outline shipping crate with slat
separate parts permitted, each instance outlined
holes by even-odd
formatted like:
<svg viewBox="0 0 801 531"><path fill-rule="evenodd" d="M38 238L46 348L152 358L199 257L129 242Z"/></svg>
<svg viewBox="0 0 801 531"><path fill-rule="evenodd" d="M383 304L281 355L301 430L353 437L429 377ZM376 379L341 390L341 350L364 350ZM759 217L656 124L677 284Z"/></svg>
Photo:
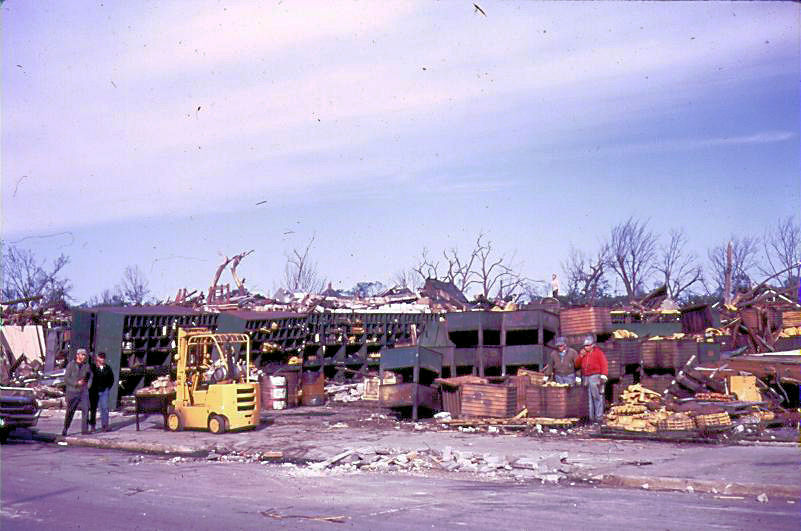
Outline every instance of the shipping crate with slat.
<svg viewBox="0 0 801 531"><path fill-rule="evenodd" d="M781 324L783 328L796 327L801 327L801 311L783 311L782 314Z"/></svg>
<svg viewBox="0 0 801 531"><path fill-rule="evenodd" d="M516 385L503 384L499 385L491 384L464 384L462 388L461 403L461 413L464 418L479 417L510 418L516 414L517 398Z"/></svg>
<svg viewBox="0 0 801 531"><path fill-rule="evenodd" d="M586 386L534 386L526 388L526 405L529 417L568 418L586 418L588 414L588 391Z"/></svg>
<svg viewBox="0 0 801 531"><path fill-rule="evenodd" d="M608 379L617 379L622 375L624 366L622 362L622 352L616 349L609 349L605 348L606 344L600 348L604 353L607 360L608 368Z"/></svg>
<svg viewBox="0 0 801 531"><path fill-rule="evenodd" d="M659 362L660 360L659 355L659 341L646 340L642 342L640 352L642 367L647 369L660 368Z"/></svg>
<svg viewBox="0 0 801 531"><path fill-rule="evenodd" d="M620 352L621 354L621 361L623 365L631 365L640 364L640 350L642 341L639 339L612 339L603 345L612 345L612 348Z"/></svg>
<svg viewBox="0 0 801 531"><path fill-rule="evenodd" d="M612 332L612 326L610 314L608 308L599 308L591 307L589 308L578 308L563 310L560 314L560 322L562 335L569 336L575 336L583 334L606 334Z"/></svg>

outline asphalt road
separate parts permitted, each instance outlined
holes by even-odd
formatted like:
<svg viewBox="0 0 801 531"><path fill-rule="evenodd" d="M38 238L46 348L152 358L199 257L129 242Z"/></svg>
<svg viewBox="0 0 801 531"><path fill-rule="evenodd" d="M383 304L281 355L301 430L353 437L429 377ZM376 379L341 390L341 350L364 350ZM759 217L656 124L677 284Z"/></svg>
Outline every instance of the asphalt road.
<svg viewBox="0 0 801 531"><path fill-rule="evenodd" d="M753 499L724 499L709 495L573 486L557 486L366 473L347 475L327 475L287 466L250 463L172 462L167 458L29 442L6 444L0 450L2 488L0 492L0 528L5 529L203 529L294 528L331 530L341 528L372 529L421 529L426 528L513 529L800 529L800 502L774 499L762 504ZM320 517L343 517L340 522L314 520Z"/></svg>

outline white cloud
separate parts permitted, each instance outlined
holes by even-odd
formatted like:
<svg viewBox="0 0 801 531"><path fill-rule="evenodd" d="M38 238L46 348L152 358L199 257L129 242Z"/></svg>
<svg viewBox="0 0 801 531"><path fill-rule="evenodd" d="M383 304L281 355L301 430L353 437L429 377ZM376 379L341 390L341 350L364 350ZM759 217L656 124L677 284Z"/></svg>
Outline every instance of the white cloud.
<svg viewBox="0 0 801 531"><path fill-rule="evenodd" d="M123 15L93 31L87 20L80 54L70 53L70 36L51 19L55 33L38 78L11 77L12 90L4 90L3 230L17 232L135 217L210 208L257 193L292 195L307 190L357 185L372 177L435 175L447 164L468 167L499 156L504 150L531 149L531 144L574 144L586 129L603 124L612 129L651 114L667 113L677 93L691 98L715 88L733 87L772 68L781 72L787 55L797 58L797 23L788 23L786 6L750 9L742 5L631 4L624 10L613 4L498 3L488 7L488 17L475 16L470 5L363 2L273 5L229 2L222 4L174 4ZM628 144L630 150L685 149L778 142L794 137L794 131L769 131L753 135ZM497 190L505 186L505 181L482 179L451 183L450 189ZM9 200L9 188L17 175L30 175L17 197ZM40 44L12 41L35 55Z"/></svg>
<svg viewBox="0 0 801 531"><path fill-rule="evenodd" d="M755 145L783 142L797 137L797 133L789 131L766 131L752 134L727 137L687 138L680 139L668 138L658 141L642 143L636 143L604 147L602 151L629 152L646 152L679 151L711 148L718 147Z"/></svg>

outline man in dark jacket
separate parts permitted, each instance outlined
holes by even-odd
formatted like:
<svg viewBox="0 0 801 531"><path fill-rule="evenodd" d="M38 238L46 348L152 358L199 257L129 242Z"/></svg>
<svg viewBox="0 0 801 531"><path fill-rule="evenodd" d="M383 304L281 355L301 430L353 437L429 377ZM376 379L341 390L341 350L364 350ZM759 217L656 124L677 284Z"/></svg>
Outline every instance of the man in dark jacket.
<svg viewBox="0 0 801 531"><path fill-rule="evenodd" d="M82 415L82 434L88 434L89 406L89 391L92 381L92 371L87 360L87 354L85 349L78 349L75 358L67 366L65 373L66 394L67 410L62 435L66 436L76 410L80 407Z"/></svg>
<svg viewBox="0 0 801 531"><path fill-rule="evenodd" d="M106 356L104 352L97 353L93 367L93 375L92 384L90 388L90 413L89 422L92 431L95 431L97 410L100 409L102 431L110 431L109 422L109 411L108 404L109 392L114 384L114 375L111 369L106 363Z"/></svg>
<svg viewBox="0 0 801 531"><path fill-rule="evenodd" d="M568 347L564 337L558 337L555 343L556 350L549 353L547 364L544 370L545 375L553 378L556 383L570 385L575 383L575 366L578 354L574 349Z"/></svg>

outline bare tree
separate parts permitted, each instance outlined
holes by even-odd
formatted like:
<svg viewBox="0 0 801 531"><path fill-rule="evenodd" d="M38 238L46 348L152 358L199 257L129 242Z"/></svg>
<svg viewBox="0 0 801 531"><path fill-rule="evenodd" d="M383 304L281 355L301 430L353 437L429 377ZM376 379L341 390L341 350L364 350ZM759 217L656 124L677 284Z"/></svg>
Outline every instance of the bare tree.
<svg viewBox="0 0 801 531"><path fill-rule="evenodd" d="M785 274L781 275L785 288L797 285L801 276L801 225L795 223L793 215L779 220L776 226L766 231L763 240L763 249L766 267L760 266L760 271L766 275L774 275L783 270L788 270Z"/></svg>
<svg viewBox="0 0 801 531"><path fill-rule="evenodd" d="M740 289L750 287L752 283L751 275L758 269L759 238L747 235L740 237L732 236L727 246L722 245L714 247L707 252L711 268L711 279L714 283L714 291L720 294L724 301L730 300L734 293ZM730 261L727 257L727 249L731 245ZM727 277L731 279L727 283Z"/></svg>
<svg viewBox="0 0 801 531"><path fill-rule="evenodd" d="M416 265L411 268L413 272L417 274L420 285L430 278L435 279L439 279L438 271L439 269L439 262L434 260L429 254L429 251L425 246L421 252L420 256L418 257Z"/></svg>
<svg viewBox="0 0 801 531"><path fill-rule="evenodd" d="M144 304L147 300L150 293L149 284L144 274L139 267L134 265L126 267L122 280L118 288L119 293L124 301L129 304L138 305Z"/></svg>
<svg viewBox="0 0 801 531"><path fill-rule="evenodd" d="M480 240L484 237L483 233L479 235L476 244L476 248L467 256L460 256L457 248L453 247L447 250L443 251L443 256L447 265L447 269L444 274L442 279L455 285L458 289L464 293L471 284L478 282L479 278L478 272L474 270L474 266L478 257L478 252L482 244Z"/></svg>
<svg viewBox="0 0 801 531"><path fill-rule="evenodd" d="M423 249L417 263L412 269L419 280L423 282L430 278L451 282L465 294L472 288L476 290L478 295L488 298L492 295L505 300L509 300L525 293L525 285L530 280L519 273L519 264L515 263L514 255L500 255L495 251L493 242L487 238L486 233L482 232L477 236L473 249L467 254L461 254L456 247L447 248L442 254L444 265L439 261L432 258L427 248Z"/></svg>
<svg viewBox="0 0 801 531"><path fill-rule="evenodd" d="M607 244L602 244L596 253L591 256L576 248L571 246L567 260L562 263L562 268L567 280L567 296L572 303L592 303L598 298L606 295L609 287L605 274L607 269L608 259L608 248Z"/></svg>
<svg viewBox="0 0 801 531"><path fill-rule="evenodd" d="M285 265L283 287L291 292L299 292L297 291L318 293L322 290L325 284L325 280L320 277L317 264L310 256L310 251L316 236L312 236L305 248L301 250L295 248L291 252L286 254L287 261Z"/></svg>
<svg viewBox="0 0 801 531"><path fill-rule="evenodd" d="M47 267L45 260L38 260L32 251L19 248L13 245L6 247L2 257L2 295L5 300L22 299L30 299L20 303L26 307L31 307L37 304L49 306L54 305L66 305L72 286L69 281L61 276L63 268L69 263L69 258L62 253L53 261L51 266Z"/></svg>
<svg viewBox="0 0 801 531"><path fill-rule="evenodd" d="M673 301L678 301L681 295L691 288L695 284L703 281L703 271L698 261L698 257L692 252L687 250L687 238L683 229L670 229L668 244L661 247L659 259L655 269L662 274L664 283L667 289L668 295Z"/></svg>
<svg viewBox="0 0 801 531"><path fill-rule="evenodd" d="M93 296L84 303L87 307L106 306L125 306L126 302L118 286L116 289L105 289L98 295Z"/></svg>
<svg viewBox="0 0 801 531"><path fill-rule="evenodd" d="M419 290L423 285L423 280L418 272L413 267L408 269L402 269L395 272L391 279L395 286L403 287L412 290Z"/></svg>
<svg viewBox="0 0 801 531"><path fill-rule="evenodd" d="M386 291L387 287L380 281L363 281L358 283L348 291L351 294L357 298L363 299L377 296Z"/></svg>
<svg viewBox="0 0 801 531"><path fill-rule="evenodd" d="M485 238L486 234L480 233L476 240L475 247L470 260L471 266L471 276L465 286L465 290L472 285L478 285L479 294L487 298L495 291L497 298L507 300L521 293L528 279L519 273L519 265L515 261L515 255L499 255L495 252L492 241Z"/></svg>
<svg viewBox="0 0 801 531"><path fill-rule="evenodd" d="M630 301L643 293L645 284L653 272L657 250L657 237L648 227L648 222L631 218L613 227L609 243L609 258L608 265L617 275L623 283Z"/></svg>

